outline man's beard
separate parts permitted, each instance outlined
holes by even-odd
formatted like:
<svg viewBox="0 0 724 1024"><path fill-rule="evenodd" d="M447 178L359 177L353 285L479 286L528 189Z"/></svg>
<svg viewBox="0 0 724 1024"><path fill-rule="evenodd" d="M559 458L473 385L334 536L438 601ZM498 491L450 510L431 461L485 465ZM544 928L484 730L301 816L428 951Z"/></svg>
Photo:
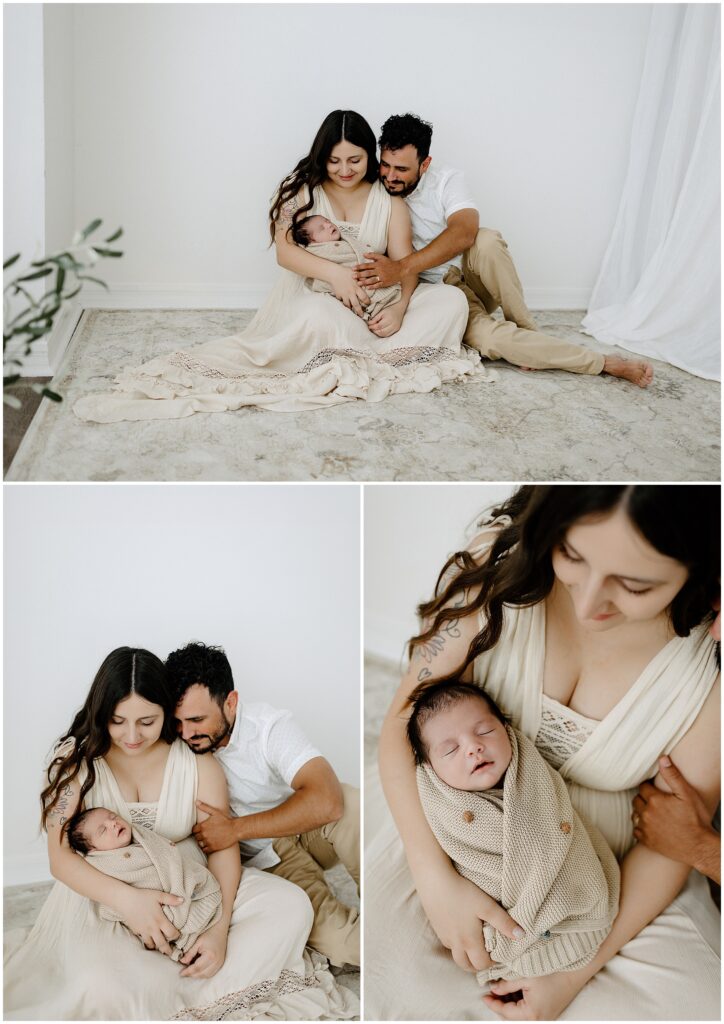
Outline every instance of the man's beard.
<svg viewBox="0 0 724 1024"><path fill-rule="evenodd" d="M411 194L415 190L421 179L421 174L418 173L418 175L414 182L405 185L400 189L395 188L394 190L390 189L387 184L387 179L381 179L384 186L388 192L388 194L399 197L404 198Z"/></svg>
<svg viewBox="0 0 724 1024"><path fill-rule="evenodd" d="M221 732L212 737L207 734L192 737L187 743L193 753L199 755L215 751L221 743L231 732L233 727L233 723L229 724L225 719L225 727ZM208 746L195 745L196 741L208 740Z"/></svg>

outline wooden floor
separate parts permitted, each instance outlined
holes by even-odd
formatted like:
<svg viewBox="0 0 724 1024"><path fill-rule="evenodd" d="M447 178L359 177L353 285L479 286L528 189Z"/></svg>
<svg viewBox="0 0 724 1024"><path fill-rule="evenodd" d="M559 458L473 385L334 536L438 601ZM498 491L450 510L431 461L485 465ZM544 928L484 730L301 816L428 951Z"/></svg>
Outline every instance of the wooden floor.
<svg viewBox="0 0 724 1024"><path fill-rule="evenodd" d="M28 387L17 393L22 403L22 408L17 410L3 405L3 474L5 475L31 422L43 398L34 392L29 385L36 383L49 384L51 377L46 377L25 378Z"/></svg>

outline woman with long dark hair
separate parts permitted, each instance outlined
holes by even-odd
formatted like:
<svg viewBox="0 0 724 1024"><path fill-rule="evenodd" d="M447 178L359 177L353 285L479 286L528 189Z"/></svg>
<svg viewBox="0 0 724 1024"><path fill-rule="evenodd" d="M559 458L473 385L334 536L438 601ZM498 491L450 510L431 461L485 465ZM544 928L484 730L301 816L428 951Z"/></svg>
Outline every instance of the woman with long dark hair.
<svg viewBox="0 0 724 1024"><path fill-rule="evenodd" d="M444 381L469 378L483 381L487 376L477 354L460 346L467 321L467 304L458 289L444 284L418 284L416 276L404 279L401 299L365 321L362 314L371 297L355 279L353 268L317 256L293 240L293 228L308 215L322 215L364 244L364 248L400 259L412 252L411 222L405 201L389 195L378 179L375 137L368 123L355 111L335 110L324 119L309 152L281 182L270 208L270 233L282 272L271 294L243 333L163 356L121 373L114 392L84 396L73 407L79 418L103 422L188 416L198 411L223 411L253 405L277 411L312 409L356 399L378 402L391 393L432 391ZM331 295L311 290L310 278L327 282Z"/></svg>
<svg viewBox="0 0 724 1024"><path fill-rule="evenodd" d="M366 1011L372 1018L465 1019L719 1019L718 914L702 875L634 841L631 804L645 779L666 790L657 759L667 754L700 795L711 815L719 798L719 682L717 645L711 631L720 584L720 488L699 486L524 486L478 523L477 536L443 566L433 598L419 606L422 629L410 642L410 664L385 720L380 741L380 772L395 823L377 835L366 855ZM404 730L412 698L431 683L452 678L473 682L484 689L566 780L575 808L598 826L621 863L622 887L619 915L595 959L584 969L493 985L483 1001L475 978L462 974L488 965L480 922L486 921L513 938L520 923L457 872L436 842L422 814ZM427 921L453 958L435 943Z"/></svg>
<svg viewBox="0 0 724 1024"><path fill-rule="evenodd" d="M139 889L100 872L70 847L65 833L69 819L81 808L105 806L132 823L146 825L178 845L184 857L207 863L192 834L193 825L207 816L196 809L196 799L227 809L228 800L225 776L212 754L196 756L176 735L173 700L162 661L146 650L124 647L112 651L100 666L83 706L52 752L41 797L41 821L47 833L50 868L57 881L28 936L12 934L5 961L5 1019L108 1020L217 1019L270 1013L276 1019L314 1019L323 1014L351 1015L328 973L320 971L310 985L311 964L303 950L314 916L308 898L300 888L254 868L242 870L237 846L208 855L208 868L218 879L222 894L222 920L202 934L178 964L169 957L177 931L162 907L182 900L176 894ZM101 903L116 911L122 922L103 921L97 909Z"/></svg>

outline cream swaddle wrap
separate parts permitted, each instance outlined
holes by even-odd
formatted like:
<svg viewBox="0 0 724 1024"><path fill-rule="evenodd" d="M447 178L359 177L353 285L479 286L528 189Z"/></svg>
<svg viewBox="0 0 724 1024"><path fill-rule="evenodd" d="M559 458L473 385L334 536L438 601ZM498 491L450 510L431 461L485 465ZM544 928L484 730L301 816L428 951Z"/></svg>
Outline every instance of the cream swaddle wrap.
<svg viewBox="0 0 724 1024"><path fill-rule="evenodd" d="M184 897L184 902L177 906L164 905L162 909L181 934L172 944L174 948L172 959L177 961L195 943L199 936L222 917L222 899L219 883L207 868L194 860L183 856L175 844L147 827L136 825L131 828L134 842L129 846L115 850L90 852L86 859L94 866L106 874L139 888L156 889ZM99 916L108 921L120 921L120 917L106 906L99 906Z"/></svg>
<svg viewBox="0 0 724 1024"><path fill-rule="evenodd" d="M315 255L341 265L353 266L359 263L370 262L365 259L364 253L372 248L343 227L339 227L342 240L308 244L307 250ZM363 320L368 321L376 316L382 309L399 301L402 293L401 286L399 284L367 292L372 302L364 309ZM333 289L326 281L307 277L305 284L312 290L318 292L332 293Z"/></svg>
<svg viewBox="0 0 724 1024"><path fill-rule="evenodd" d="M559 774L546 763L531 741L518 731L506 725L513 755L501 789L478 792L456 790L443 782L427 764L417 767L417 782L423 809L432 831L459 871L503 906L527 933L523 939L510 939L487 924L483 928L486 948L497 966L478 972L480 984L495 979L537 976L581 967L592 960L610 929L618 909L620 874L617 860L598 830L585 824L572 807L566 786Z"/></svg>

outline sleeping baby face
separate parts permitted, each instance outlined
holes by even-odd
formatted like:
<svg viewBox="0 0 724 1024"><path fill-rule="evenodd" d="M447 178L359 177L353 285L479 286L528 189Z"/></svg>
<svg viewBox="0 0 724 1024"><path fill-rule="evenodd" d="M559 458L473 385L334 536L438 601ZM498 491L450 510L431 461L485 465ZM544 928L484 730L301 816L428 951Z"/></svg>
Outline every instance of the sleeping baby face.
<svg viewBox="0 0 724 1024"><path fill-rule="evenodd" d="M132 833L131 826L119 816L106 808L94 808L87 812L83 817L81 825L83 837L90 851L103 851L119 849L128 846L132 841Z"/></svg>
<svg viewBox="0 0 724 1024"><path fill-rule="evenodd" d="M440 779L455 789L470 791L483 791L499 786L512 757L512 750L505 726L492 712L483 697L470 696L458 701L428 718L421 727L421 734L431 766Z"/></svg>
<svg viewBox="0 0 724 1024"><path fill-rule="evenodd" d="M333 241L337 241L341 239L341 234L339 228L332 222L328 219L320 215L315 215L307 219L305 225L306 233L309 243L323 243Z"/></svg>

